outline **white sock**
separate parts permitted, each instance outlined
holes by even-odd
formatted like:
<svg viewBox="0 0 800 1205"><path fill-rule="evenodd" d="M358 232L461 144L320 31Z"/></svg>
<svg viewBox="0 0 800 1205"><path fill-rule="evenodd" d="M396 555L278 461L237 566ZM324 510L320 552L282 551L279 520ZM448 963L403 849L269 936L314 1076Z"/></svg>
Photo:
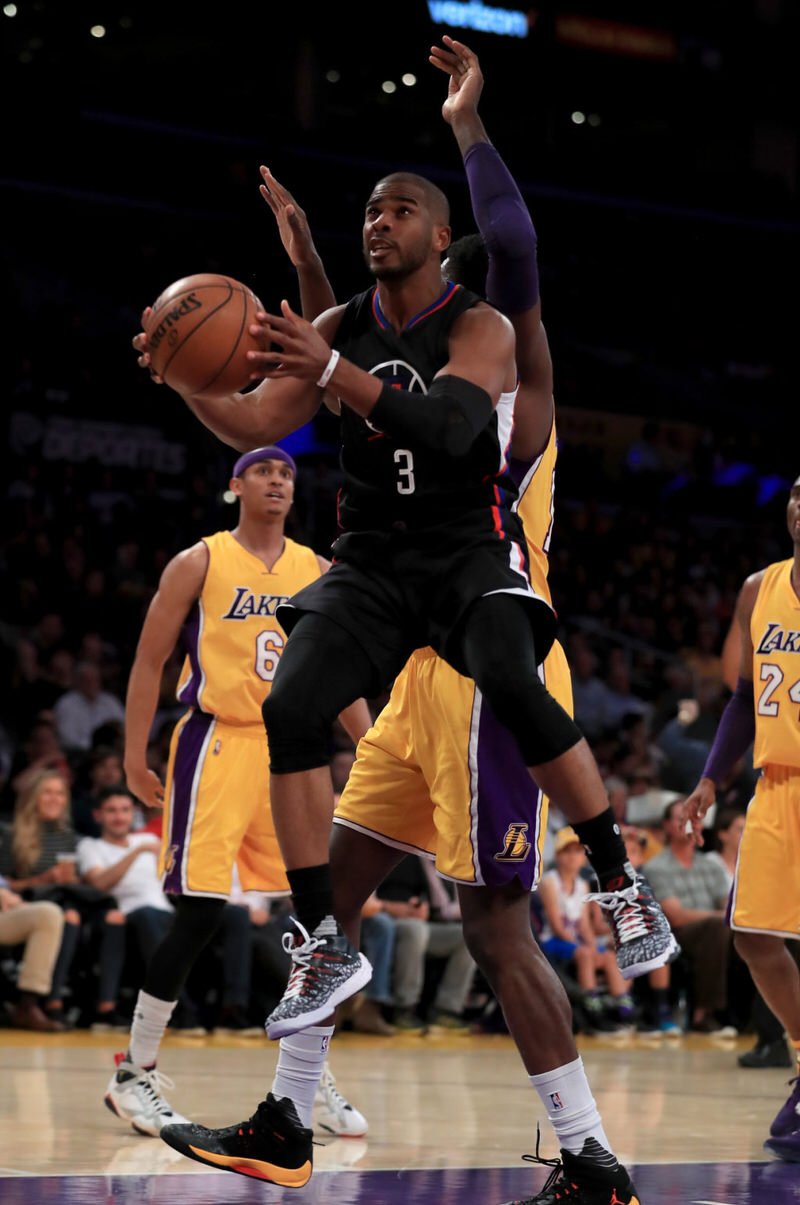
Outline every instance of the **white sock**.
<svg viewBox="0 0 800 1205"><path fill-rule="evenodd" d="M536 1089L544 1105L561 1147L575 1154L580 1154L587 1139L594 1139L608 1152L610 1148L584 1069L583 1060L579 1057L572 1062L549 1072L529 1076L530 1080Z"/></svg>
<svg viewBox="0 0 800 1205"><path fill-rule="evenodd" d="M141 990L138 994L133 1017L128 1050L131 1062L137 1066L144 1068L152 1067L156 1063L161 1042L177 1001L168 1002L152 996Z"/></svg>
<svg viewBox="0 0 800 1205"><path fill-rule="evenodd" d="M314 1100L335 1026L314 1026L280 1039L279 1046L279 1057L271 1089L273 1095L279 1098L289 1097L294 1103L303 1127L310 1127Z"/></svg>

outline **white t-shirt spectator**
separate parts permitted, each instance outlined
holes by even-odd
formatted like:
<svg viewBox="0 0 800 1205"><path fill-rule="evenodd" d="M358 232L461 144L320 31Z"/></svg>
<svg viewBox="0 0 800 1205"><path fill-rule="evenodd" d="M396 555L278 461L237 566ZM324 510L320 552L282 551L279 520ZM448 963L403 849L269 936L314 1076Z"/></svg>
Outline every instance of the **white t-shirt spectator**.
<svg viewBox="0 0 800 1205"><path fill-rule="evenodd" d="M159 876L156 854L150 851L140 854L109 892L116 900L119 908L126 915L141 907L150 907L165 911L174 911L163 891ZM128 836L126 846L110 843L101 838L86 837L79 841L77 848L79 874L83 875L94 869L104 870L113 866L135 846L151 844L157 839L150 833L133 833Z"/></svg>

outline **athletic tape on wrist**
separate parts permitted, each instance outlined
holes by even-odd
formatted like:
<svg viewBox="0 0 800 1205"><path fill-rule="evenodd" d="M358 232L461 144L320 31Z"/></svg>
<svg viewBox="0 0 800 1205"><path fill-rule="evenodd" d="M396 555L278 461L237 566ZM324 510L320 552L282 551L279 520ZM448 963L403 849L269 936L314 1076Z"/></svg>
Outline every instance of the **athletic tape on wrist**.
<svg viewBox="0 0 800 1205"><path fill-rule="evenodd" d="M335 369L340 358L340 351L333 349L325 368L316 383L321 389L326 387Z"/></svg>

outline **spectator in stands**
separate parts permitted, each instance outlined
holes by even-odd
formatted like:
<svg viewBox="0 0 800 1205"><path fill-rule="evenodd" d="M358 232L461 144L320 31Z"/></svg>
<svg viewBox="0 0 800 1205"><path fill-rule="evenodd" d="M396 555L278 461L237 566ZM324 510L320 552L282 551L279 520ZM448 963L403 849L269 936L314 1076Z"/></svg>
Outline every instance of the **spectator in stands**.
<svg viewBox="0 0 800 1205"><path fill-rule="evenodd" d="M712 826L712 831L706 856L719 862L725 873L729 888L732 886L737 862L739 848L745 824L745 812L735 807L722 807L717 809Z"/></svg>
<svg viewBox="0 0 800 1205"><path fill-rule="evenodd" d="M583 637L577 635L570 643L570 663L575 721L590 743L594 742L610 727L611 705L611 693L609 687L597 674L597 659Z"/></svg>
<svg viewBox="0 0 800 1205"><path fill-rule="evenodd" d="M393 968L394 1024L401 1030L424 1033L429 1029L443 1029L453 1032L469 1030L469 1026L464 1017L464 1009L475 975L475 964L467 949L457 904L444 882L437 877L429 878L422 857L409 854L384 880L376 893L382 902L382 910L395 920L395 952ZM426 957L446 959L427 1020L419 1016L425 985Z"/></svg>
<svg viewBox="0 0 800 1205"><path fill-rule="evenodd" d="M617 966L610 933L598 931L602 926L585 899L589 891L589 880L581 873L588 864L585 848L572 828L566 825L556 835L554 847L555 865L543 875L538 890L542 910L543 926L539 941L544 952L553 963L574 974L582 993L581 1006L589 1032L612 1031L633 1023L634 1006L628 987ZM613 1009L606 1010L603 995L613 996Z"/></svg>
<svg viewBox="0 0 800 1205"><path fill-rule="evenodd" d="M34 780L38 780L44 772L60 775L66 783L70 781L71 770L66 753L59 742L53 721L39 716L35 721L18 748L10 768L8 788L5 793L4 811L12 812L17 798L25 792Z"/></svg>
<svg viewBox="0 0 800 1205"><path fill-rule="evenodd" d="M13 825L5 827L0 846L0 872L12 888L31 900L54 902L63 909L63 931L48 998L43 1009L51 1019L62 1020L64 1016L64 998L71 985L70 974L85 922L99 932L101 973L98 988L97 1011L112 1012L116 1001L114 966L119 962L124 944L124 918L106 895L80 883L76 875L77 838L71 822L69 785L62 775L44 769L33 778L18 799Z"/></svg>
<svg viewBox="0 0 800 1205"><path fill-rule="evenodd" d="M174 909L163 890L158 872L160 841L148 832L133 832L134 800L124 784L114 784L100 792L96 816L101 831L98 838L84 837L78 845L79 870L85 881L99 890L112 894L125 918L127 927L136 939L140 955L145 965L173 923ZM224 962L223 983L220 1002L219 1025L225 1029L254 1032L249 1013L252 952L249 915L246 908L227 904L223 911L220 929ZM179 998L183 1008L178 1027L184 1030L202 1028L197 1024L196 1011L186 992Z"/></svg>
<svg viewBox="0 0 800 1205"><path fill-rule="evenodd" d="M63 1032L65 1027L62 1023L46 1015L41 1006L42 1001L50 995L53 970L59 950L64 922L63 912L55 903L44 901L29 904L8 887L6 880L0 876L0 946L9 947L23 946L23 951L17 974L18 1000L10 1012L9 1022L12 1027L44 1033Z"/></svg>
<svg viewBox="0 0 800 1205"><path fill-rule="evenodd" d="M122 760L121 754L111 747L102 745L90 750L78 775L72 795L72 817L75 830L81 836L100 836L100 827L94 814L103 790L124 780Z"/></svg>
<svg viewBox="0 0 800 1205"><path fill-rule="evenodd" d="M728 971L732 948L731 933L725 921L725 912L729 891L727 876L721 865L697 849L692 836L680 819L684 800L680 797L667 805L662 823L666 845L664 850L646 863L647 878L668 919L690 968L692 1007L688 1028L700 1032L725 1032L728 1012Z"/></svg>
<svg viewBox="0 0 800 1205"><path fill-rule="evenodd" d="M98 666L90 662L82 662L77 665L75 673L75 688L62 695L55 704L54 711L58 735L66 750L87 750L91 747L93 734L99 726L110 721L124 722L124 706L118 698L102 688L102 679Z"/></svg>

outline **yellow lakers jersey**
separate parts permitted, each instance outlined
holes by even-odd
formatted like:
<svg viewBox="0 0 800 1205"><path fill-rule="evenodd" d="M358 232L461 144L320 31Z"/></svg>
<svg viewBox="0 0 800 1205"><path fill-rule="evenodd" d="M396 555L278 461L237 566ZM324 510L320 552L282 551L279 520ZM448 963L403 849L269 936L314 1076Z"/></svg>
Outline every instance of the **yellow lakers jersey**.
<svg viewBox="0 0 800 1205"><path fill-rule="evenodd" d="M534 590L549 603L552 602L547 578L548 570L548 557L554 518L554 487L557 450L556 429L554 420L547 445L538 458L532 463L519 484L519 495L512 508L519 516L522 521L529 553L531 584Z"/></svg>
<svg viewBox="0 0 800 1205"><path fill-rule="evenodd" d="M209 550L209 564L203 588L185 623L183 637L187 655L176 690L179 701L233 724L262 724L261 705L268 693L287 637L274 615L278 606L321 575L320 567L312 549L286 538L284 550L270 573L261 559L246 550L228 530L203 539Z"/></svg>
<svg viewBox="0 0 800 1205"><path fill-rule="evenodd" d="M767 764L800 768L800 601L791 584L792 559L770 565L764 573L753 608L750 627L754 652L753 663L756 727L754 750L754 765L759 767Z"/></svg>

